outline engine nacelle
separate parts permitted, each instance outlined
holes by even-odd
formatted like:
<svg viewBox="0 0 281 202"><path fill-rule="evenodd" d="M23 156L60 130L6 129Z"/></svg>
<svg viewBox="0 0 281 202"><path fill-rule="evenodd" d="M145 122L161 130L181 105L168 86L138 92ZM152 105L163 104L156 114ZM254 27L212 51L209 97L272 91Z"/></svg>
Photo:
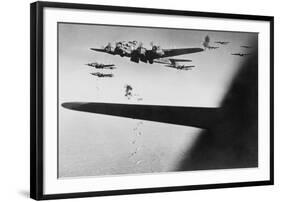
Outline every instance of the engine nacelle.
<svg viewBox="0 0 281 202"><path fill-rule="evenodd" d="M140 61L141 61L145 63L147 63L147 59L145 55L141 55L140 57Z"/></svg>
<svg viewBox="0 0 281 202"><path fill-rule="evenodd" d="M156 55L155 54L152 50L148 50L147 52L146 50L146 57L147 61L151 64L153 64L154 59Z"/></svg>
<svg viewBox="0 0 281 202"><path fill-rule="evenodd" d="M131 53L131 57L130 60L134 62L139 63L140 57L140 56L137 50L133 50Z"/></svg>
<svg viewBox="0 0 281 202"><path fill-rule="evenodd" d="M116 47L114 51L114 53L121 56L122 57L123 57L127 54L126 53L121 47Z"/></svg>
<svg viewBox="0 0 281 202"><path fill-rule="evenodd" d="M152 55L156 56L154 57L157 58L164 55L165 54L163 50L163 49L160 48L162 47L154 45L152 48L151 53L152 51Z"/></svg>

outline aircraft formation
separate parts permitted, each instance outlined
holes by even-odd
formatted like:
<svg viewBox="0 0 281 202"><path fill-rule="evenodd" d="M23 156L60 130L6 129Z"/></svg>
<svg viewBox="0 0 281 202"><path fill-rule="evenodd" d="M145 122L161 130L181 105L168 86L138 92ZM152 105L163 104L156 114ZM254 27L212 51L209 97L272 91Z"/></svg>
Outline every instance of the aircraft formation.
<svg viewBox="0 0 281 202"><path fill-rule="evenodd" d="M151 47L150 49L144 47L142 42L139 42L135 40L133 41L117 41L113 46L110 42L104 47L100 49L98 48L90 48L91 50L99 52L106 53L112 55L118 55L122 57L129 57L131 62L138 63L140 62L152 64L154 63L163 64L168 67L180 70L189 70L196 66L193 65L183 65L178 62L191 62L191 60L179 59L174 59L169 57L195 53L204 51L204 49L198 47L192 48L187 48L167 49L163 49L159 46L152 43L150 43ZM210 49L214 47L209 47Z"/></svg>
<svg viewBox="0 0 281 202"><path fill-rule="evenodd" d="M243 57L246 56L251 55L251 53L244 53L238 52L240 53L232 53L231 55ZM239 47L246 49L251 49L252 47L251 46L243 45Z"/></svg>
<svg viewBox="0 0 281 202"><path fill-rule="evenodd" d="M95 67L93 68L100 69L115 69L116 68L114 64L106 64L108 65L104 64L95 62L86 64L88 66Z"/></svg>
<svg viewBox="0 0 281 202"><path fill-rule="evenodd" d="M213 120L217 120L217 115L212 115L220 111L217 109L201 109L193 107L187 108L182 108L182 110L174 109L168 106L160 108L161 115L150 115L159 113L159 109L151 105L131 105L128 109L128 105L114 104L88 103L63 103L62 106L69 109L88 112L119 116L123 117L168 123L204 128L208 128L213 124ZM196 65L191 65L179 64L182 63L187 63L192 62L192 60L184 59L176 59L170 57L200 52L207 50L217 49L227 45L232 42L226 41L215 41L213 42L219 46L211 46L211 41L209 36L206 36L203 45L204 49L198 48L162 49L158 46L151 44L151 49L147 49L143 47L142 43L138 43L137 41L117 42L115 46L113 46L109 43L106 47L101 49L91 48L91 50L113 55L118 55L122 57L129 57L131 62L137 63L141 62L153 64L161 64L167 67L179 70L192 70ZM142 132L138 130L139 124L134 129L134 133L136 138L132 140L132 144L137 146L136 149L131 152L130 159L134 160L137 165L142 163L142 160L139 161L137 153L142 148L138 146L138 141L137 136L141 136ZM137 101L143 101L142 97L135 93L135 89L132 85L126 84L124 87L124 95L128 100L133 99ZM112 71L116 68L115 64L104 64L96 62L92 62L85 65L100 70ZM111 73L95 72L90 74L99 78L110 78L115 76ZM172 120L169 118L170 114L165 114L165 112L171 112L177 113L182 112L181 118ZM244 53L239 52L230 54L232 55L241 57L251 55L251 53ZM202 117L195 119L193 115L199 112L204 112ZM253 48L250 46L242 45L239 47L247 50ZM203 117L212 117L210 123L206 123L206 119ZM182 122L182 117L186 118ZM127 113L120 113L125 111ZM125 110L119 110L121 109L127 109ZM189 114L191 116L185 116Z"/></svg>
<svg viewBox="0 0 281 202"><path fill-rule="evenodd" d="M206 49L204 50L209 49L217 49L220 47L216 46L212 46L210 45L211 41L209 36L207 35L204 40L202 45L204 45L202 46ZM251 53L244 53L238 52L240 53L231 53L231 55L239 56L241 57L249 55L251 55ZM230 43L229 41L215 41L214 43L221 45L226 45ZM250 49L253 47L245 45L241 45L240 47L246 49Z"/></svg>
<svg viewBox="0 0 281 202"><path fill-rule="evenodd" d="M141 62L151 64L161 64L168 68L172 68L178 70L192 70L196 65L187 65L186 63L192 62L192 60L186 59L171 58L174 56L184 55L189 54L202 52L202 51L219 49L221 46L225 46L231 43L230 41L223 41L219 40L217 41L211 42L211 38L207 35L204 39L202 44L203 48L198 47L188 48L162 49L160 46L156 45L151 42L149 48L144 47L142 42L139 42L135 40L131 41L118 41L112 44L113 43L109 43L105 46L101 48L90 48L90 50L107 54L117 56L129 58L131 62L137 63ZM84 64L98 70L113 70L117 68L114 64L106 64L95 62ZM115 77L113 73L99 72L91 72L90 74L99 78L110 78ZM125 85L125 96L129 99L133 97L133 92L132 94L133 87L129 85ZM238 53L231 53L231 55L236 56L244 57L245 56L251 55L251 53L236 52ZM244 49L250 49L253 47L245 45L239 46ZM142 100L142 98L137 98L138 101ZM211 45L213 44L211 43L219 45L217 46Z"/></svg>
<svg viewBox="0 0 281 202"><path fill-rule="evenodd" d="M187 54L196 53L205 50L201 48L189 48L167 49L163 49L159 46L155 45L151 42L151 49L144 48L142 42L132 41L117 41L114 46L109 42L105 47L100 49L96 48L91 48L91 50L99 52L106 53L112 55L118 55L122 57L129 57L131 62L137 63L141 62L146 63L153 64L154 62L160 64L164 64L168 67L177 69L182 70L189 70L196 66L192 65L181 65L177 62L191 62L191 60L180 59L176 59L168 58L169 57ZM111 70L116 69L115 64L105 64L96 62L95 62L85 64L96 69L104 69ZM115 76L111 73L95 72L90 74L99 77L112 77ZM167 58L165 59L162 58Z"/></svg>
<svg viewBox="0 0 281 202"><path fill-rule="evenodd" d="M196 66L192 65L178 64L184 62L192 62L192 60L182 59L175 59L170 57L176 56L195 53L201 52L205 50L211 50L220 48L219 46L215 46L211 45L211 38L207 35L204 39L203 44L203 48L196 47L194 48L186 48L166 49L162 49L159 45L154 45L151 41L151 48L144 48L143 43L135 40L131 41L116 41L114 46L112 43L108 43L105 47L101 48L89 48L91 50L108 54L113 55L118 55L121 57L126 57L130 58L130 61L136 63L142 62L151 64L155 63L164 65L167 67L173 68L179 70L190 70ZM94 67L96 69L106 69L111 70L116 69L115 64L104 64L96 62L85 64L88 66ZM107 74L99 72L94 73L90 73L94 76L101 77L113 77L113 74ZM232 42L228 41L214 41L214 43L222 46L227 45ZM245 53L240 52L236 53L231 53L231 55L238 56L242 57L250 55L250 53ZM241 45L240 47L246 49L250 49L253 47L245 45Z"/></svg>
<svg viewBox="0 0 281 202"><path fill-rule="evenodd" d="M85 64L85 65L92 67L96 69L104 69L111 70L116 69L116 66L113 64L104 64L96 62L94 62ZM111 73L94 72L93 72L91 73L90 74L94 76L102 78L101 77L105 78L103 77L113 77L115 76Z"/></svg>

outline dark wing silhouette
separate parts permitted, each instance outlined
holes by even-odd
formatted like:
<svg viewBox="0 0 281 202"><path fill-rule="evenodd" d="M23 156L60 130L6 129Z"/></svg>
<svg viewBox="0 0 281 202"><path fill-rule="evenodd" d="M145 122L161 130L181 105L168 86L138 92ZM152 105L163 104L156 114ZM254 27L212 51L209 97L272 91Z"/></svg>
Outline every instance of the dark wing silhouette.
<svg viewBox="0 0 281 202"><path fill-rule="evenodd" d="M89 49L94 51L106 53L113 55L115 55L115 53L114 52L106 51L105 49L91 48Z"/></svg>
<svg viewBox="0 0 281 202"><path fill-rule="evenodd" d="M100 52L108 52L104 49L92 48L89 49L95 51Z"/></svg>
<svg viewBox="0 0 281 202"><path fill-rule="evenodd" d="M114 67L116 65L112 64L107 64L109 65L103 65L103 67Z"/></svg>
<svg viewBox="0 0 281 202"><path fill-rule="evenodd" d="M164 54L160 56L156 57L158 58L171 57L181 55L194 53L203 51L203 49L201 48L184 48L180 49L163 49Z"/></svg>
<svg viewBox="0 0 281 202"><path fill-rule="evenodd" d="M204 128L210 128L221 118L222 112L221 108L214 108L192 107L183 107L167 106L145 105L138 105L118 104L85 102L72 102L68 103L63 103L62 106L68 109L86 112L101 114L123 117L137 119L166 123Z"/></svg>

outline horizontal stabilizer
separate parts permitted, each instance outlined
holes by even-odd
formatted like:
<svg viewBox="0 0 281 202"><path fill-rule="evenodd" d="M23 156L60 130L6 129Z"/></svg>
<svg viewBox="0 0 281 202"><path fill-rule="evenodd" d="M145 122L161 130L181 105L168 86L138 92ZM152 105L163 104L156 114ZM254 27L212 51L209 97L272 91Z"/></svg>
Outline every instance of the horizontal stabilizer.
<svg viewBox="0 0 281 202"><path fill-rule="evenodd" d="M192 60L186 59L168 59L172 62L192 62Z"/></svg>

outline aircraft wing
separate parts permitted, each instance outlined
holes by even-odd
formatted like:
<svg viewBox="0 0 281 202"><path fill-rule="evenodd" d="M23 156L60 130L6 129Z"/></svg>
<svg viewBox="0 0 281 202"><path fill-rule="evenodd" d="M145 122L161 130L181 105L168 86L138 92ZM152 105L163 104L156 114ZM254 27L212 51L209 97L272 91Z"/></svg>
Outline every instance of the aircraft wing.
<svg viewBox="0 0 281 202"><path fill-rule="evenodd" d="M159 57L159 58L170 57L181 55L194 53L203 51L203 49L201 48L183 48L181 49L163 49L164 53L164 55L160 56Z"/></svg>
<svg viewBox="0 0 281 202"><path fill-rule="evenodd" d="M97 52L101 52L113 55L121 55L119 54L111 51L107 51L103 49L94 48L90 48L90 50L97 51ZM131 58L129 57L131 57L131 53L127 52L125 52L124 56L127 57Z"/></svg>
<svg viewBox="0 0 281 202"><path fill-rule="evenodd" d="M178 62L190 62L193 60L183 59L169 59L171 63L171 64L175 65L177 61Z"/></svg>
<svg viewBox="0 0 281 202"><path fill-rule="evenodd" d="M196 66L190 65L192 66L185 66L181 68L184 70L188 70L195 67Z"/></svg>
<svg viewBox="0 0 281 202"><path fill-rule="evenodd" d="M106 52L106 50L102 49L94 48L90 48L90 50L91 50L99 52Z"/></svg>
<svg viewBox="0 0 281 202"><path fill-rule="evenodd" d="M114 55L114 54L103 49L93 48L91 48L89 49L94 51L106 53Z"/></svg>
<svg viewBox="0 0 281 202"><path fill-rule="evenodd" d="M111 64L107 65L103 65L103 67L111 67L116 66L114 64Z"/></svg>
<svg viewBox="0 0 281 202"><path fill-rule="evenodd" d="M214 124L219 123L219 121L222 117L222 108L189 107L166 106L146 105L142 105L120 104L102 103L86 102L69 102L67 103L63 103L62 106L67 109L85 112L101 114L122 117L137 119L166 123L173 124L188 126L203 128L208 128L213 127Z"/></svg>

